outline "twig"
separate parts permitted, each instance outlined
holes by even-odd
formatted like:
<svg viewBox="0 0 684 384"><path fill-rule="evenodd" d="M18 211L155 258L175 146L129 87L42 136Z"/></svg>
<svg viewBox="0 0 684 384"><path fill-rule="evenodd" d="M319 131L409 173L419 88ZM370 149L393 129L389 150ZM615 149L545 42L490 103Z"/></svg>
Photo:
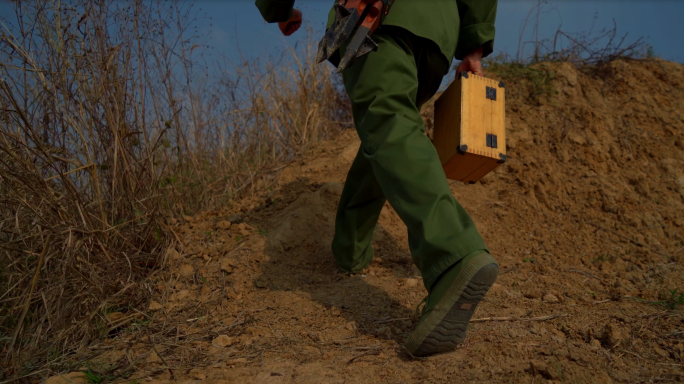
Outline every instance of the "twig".
<svg viewBox="0 0 684 384"><path fill-rule="evenodd" d="M347 363L347 364L351 364L352 363L356 360L362 357L372 355L379 355L381 351L377 350L370 350L368 351L363 353L355 356L350 359Z"/></svg>
<svg viewBox="0 0 684 384"><path fill-rule="evenodd" d="M172 233L180 245L184 244L183 242L178 235L172 228L161 221L159 221L160 224L167 229Z"/></svg>
<svg viewBox="0 0 684 384"><path fill-rule="evenodd" d="M574 272L577 273L602 281L602 278L599 277L587 272L574 268L567 268L566 271Z"/></svg>
<svg viewBox="0 0 684 384"><path fill-rule="evenodd" d="M594 301L593 304L595 305L609 302L612 300L610 299L604 299L606 300L602 300Z"/></svg>
<svg viewBox="0 0 684 384"><path fill-rule="evenodd" d="M348 338L350 339L336 340L325 342L317 343L322 346L333 345L339 345L344 344L358 340L358 338Z"/></svg>
<svg viewBox="0 0 684 384"><path fill-rule="evenodd" d="M160 354L155 345L152 338L147 329L145 329L145 332L148 337L148 339L152 348L157 355L161 360L170 373L171 379L171 380L175 380L174 375L172 370L166 361L161 354Z"/></svg>
<svg viewBox="0 0 684 384"><path fill-rule="evenodd" d="M640 359L641 359L643 358L639 355L633 352L632 352L625 350L618 350L621 352L629 354L634 356Z"/></svg>
<svg viewBox="0 0 684 384"><path fill-rule="evenodd" d="M407 320L411 320L413 318L407 317L403 318L398 318L383 320L373 322L376 324L381 324L390 322Z"/></svg>
<svg viewBox="0 0 684 384"><path fill-rule="evenodd" d="M415 356L409 351L408 350L405 346L401 345L400 348L402 350L410 357L413 359L418 360L427 360L427 358L423 357Z"/></svg>
<svg viewBox="0 0 684 384"><path fill-rule="evenodd" d="M356 347L344 348L342 349L360 350L358 351L365 350L376 350L380 351L381 350L387 349L390 347L376 346L372 346L370 347Z"/></svg>
<svg viewBox="0 0 684 384"><path fill-rule="evenodd" d="M61 176L65 176L74 172L75 172L92 166L96 164L91 164L80 167L64 173L62 174L55 175L44 180L45 182L52 180Z"/></svg>
<svg viewBox="0 0 684 384"><path fill-rule="evenodd" d="M391 348L389 347L382 346L382 343L378 343L372 346L353 347L349 347L341 346L336 349L360 350L382 350Z"/></svg>
<svg viewBox="0 0 684 384"><path fill-rule="evenodd" d="M684 247L681 248L677 250L673 253L673 256L684 250Z"/></svg>
<svg viewBox="0 0 684 384"><path fill-rule="evenodd" d="M646 227L635 229L638 231L639 231L650 229L659 228L663 228L666 226L664 225L656 225L652 226Z"/></svg>
<svg viewBox="0 0 684 384"><path fill-rule="evenodd" d="M6 381L0 382L0 384L6 384L11 382L15 382L21 379L28 377L33 376L37 374L49 370L47 369L41 369L41 370L33 372L23 376L16 378L11 379Z"/></svg>
<svg viewBox="0 0 684 384"><path fill-rule="evenodd" d="M647 248L654 252L659 254L664 257L671 258L672 256L657 250L651 247L636 240L623 235L611 229L602 226L598 224L586 221L586 223L590 224L598 228L609 232L614 234L623 239L631 242L636 245Z"/></svg>
<svg viewBox="0 0 684 384"><path fill-rule="evenodd" d="M107 319L110 323L110 327L108 328L107 333L108 333L124 325L133 319L134 319L139 315L136 313L134 313L119 320L115 322L112 322Z"/></svg>
<svg viewBox="0 0 684 384"><path fill-rule="evenodd" d="M550 315L532 318L526 318L504 317L490 317L486 318L474 319L470 320L470 323L475 323L488 322L493 321L493 322L516 321L533 322L542 321L546 321L551 320L557 318L561 318L569 316L568 314L558 314L556 315Z"/></svg>
<svg viewBox="0 0 684 384"><path fill-rule="evenodd" d="M515 271L519 269L518 267L513 267L509 268L500 272L499 275L501 275L509 273L513 271Z"/></svg>
<svg viewBox="0 0 684 384"><path fill-rule="evenodd" d="M7 350L6 358L9 360L10 355L13 353L13 348L15 344L22 327L23 322L32 301L31 298L35 289L36 283L41 270L45 255L48 249L49 241L51 237L51 234L48 234L45 240L43 250L39 258L31 284L31 287L28 295L21 315L18 320L11 342Z"/></svg>

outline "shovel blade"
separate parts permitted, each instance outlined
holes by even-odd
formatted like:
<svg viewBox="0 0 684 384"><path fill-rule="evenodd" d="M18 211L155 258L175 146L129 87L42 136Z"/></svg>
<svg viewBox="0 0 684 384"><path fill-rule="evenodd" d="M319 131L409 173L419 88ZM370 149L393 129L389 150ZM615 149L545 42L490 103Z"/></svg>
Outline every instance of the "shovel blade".
<svg viewBox="0 0 684 384"><path fill-rule="evenodd" d="M358 23L360 19L360 17L354 9L348 9L338 3L339 4L335 4L335 20L331 26L326 32L322 40L319 42L316 60L319 63L330 58L340 47L351 34Z"/></svg>
<svg viewBox="0 0 684 384"><path fill-rule="evenodd" d="M363 26L359 26L355 34L346 49L345 53L338 66L338 73L342 72L353 64L357 59L373 51L377 51L378 45L370 38L370 28L367 27Z"/></svg>

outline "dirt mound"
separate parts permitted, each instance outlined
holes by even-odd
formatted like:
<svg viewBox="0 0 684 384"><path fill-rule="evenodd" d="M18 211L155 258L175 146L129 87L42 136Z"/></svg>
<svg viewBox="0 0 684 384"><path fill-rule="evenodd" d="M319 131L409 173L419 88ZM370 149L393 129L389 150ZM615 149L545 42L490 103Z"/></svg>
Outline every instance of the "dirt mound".
<svg viewBox="0 0 684 384"><path fill-rule="evenodd" d="M580 71L568 63L539 67L549 75L550 92L530 101L528 83L507 78L507 141L509 161L476 185L451 184L453 193L473 217L503 272L475 315L466 343L453 353L418 360L408 359L399 347L416 321L413 311L425 295L419 273L410 260L405 227L389 205L383 211L374 242L377 257L365 273L353 277L338 272L330 252L336 206L346 173L360 144L352 131L314 148L305 159L282 170L276 188L260 190L222 212L209 212L172 225L180 243L168 252L167 267L150 291L155 296L149 311L133 324L113 330L110 342L92 348L109 352L92 361L95 368L112 371L128 369L145 381L290 383L397 382L535 382L541 379L575 383L684 381L684 295L683 252L684 242L684 66L661 61L619 62L600 68ZM428 128L431 124L428 105L425 111Z"/></svg>

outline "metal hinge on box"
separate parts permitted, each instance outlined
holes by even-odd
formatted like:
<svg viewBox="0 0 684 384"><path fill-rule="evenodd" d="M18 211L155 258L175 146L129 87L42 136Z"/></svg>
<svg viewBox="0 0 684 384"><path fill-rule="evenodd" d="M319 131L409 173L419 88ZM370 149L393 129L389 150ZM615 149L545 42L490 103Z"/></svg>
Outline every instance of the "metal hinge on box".
<svg viewBox="0 0 684 384"><path fill-rule="evenodd" d="M496 88L486 86L486 98L489 99L490 99L495 101L497 98L497 93Z"/></svg>
<svg viewBox="0 0 684 384"><path fill-rule="evenodd" d="M498 148L497 135L491 134L487 134L486 137L486 146L490 148Z"/></svg>

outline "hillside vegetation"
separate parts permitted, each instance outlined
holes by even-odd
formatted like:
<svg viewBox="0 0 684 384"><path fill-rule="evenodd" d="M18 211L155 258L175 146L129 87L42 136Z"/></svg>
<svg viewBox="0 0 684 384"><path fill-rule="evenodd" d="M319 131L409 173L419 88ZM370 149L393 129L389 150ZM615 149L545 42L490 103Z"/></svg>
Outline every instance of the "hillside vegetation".
<svg viewBox="0 0 684 384"><path fill-rule="evenodd" d="M179 238L166 255L166 266L150 284L151 302L142 314L121 308L115 317L125 319L110 335L111 339L96 344L91 365L100 372L121 373L134 362L137 377L153 377L152 383L176 378L184 382L445 382L531 382L542 379L578 383L681 381L684 273L682 265L684 230L684 68L679 64L657 61L614 61L599 72L582 71L566 63L540 64L554 73L552 97L529 100L526 80L507 79L507 143L510 161L475 185L452 184L452 192L468 210L502 268L501 276L476 314L466 343L454 353L418 360L409 359L399 347L417 320L413 312L426 293L409 255L405 226L389 205L383 211L375 239L376 260L364 274L355 276L338 273L330 249L335 209L345 175L360 144L352 131L315 146L305 157L279 171L274 188L255 189L253 195L236 201L234 206L174 220L170 226Z"/></svg>
<svg viewBox="0 0 684 384"><path fill-rule="evenodd" d="M0 347L4 363L1 380L39 381L63 371L76 381L215 382L537 382L541 379L578 383L682 381L684 309L684 66L615 49L588 61L572 51L523 63L499 60L489 64L486 76L506 81L507 163L475 185L450 184L454 195L471 214L502 269L501 277L477 312L466 343L454 353L417 360L409 359L399 347L417 320L414 311L426 292L409 256L405 227L389 205L383 211L375 239L376 259L363 275L338 274L330 250L335 209L346 173L359 147L339 80L327 66L313 65L311 44L272 60L291 60L288 65L245 63L226 66L223 77L211 81L196 63L202 61L203 36L189 33L194 14L180 2L75 2L18 4L22 17L38 21L30 27L18 23L3 30L0 52L2 122L0 130ZM431 102L422 110L430 133L433 106Z"/></svg>

